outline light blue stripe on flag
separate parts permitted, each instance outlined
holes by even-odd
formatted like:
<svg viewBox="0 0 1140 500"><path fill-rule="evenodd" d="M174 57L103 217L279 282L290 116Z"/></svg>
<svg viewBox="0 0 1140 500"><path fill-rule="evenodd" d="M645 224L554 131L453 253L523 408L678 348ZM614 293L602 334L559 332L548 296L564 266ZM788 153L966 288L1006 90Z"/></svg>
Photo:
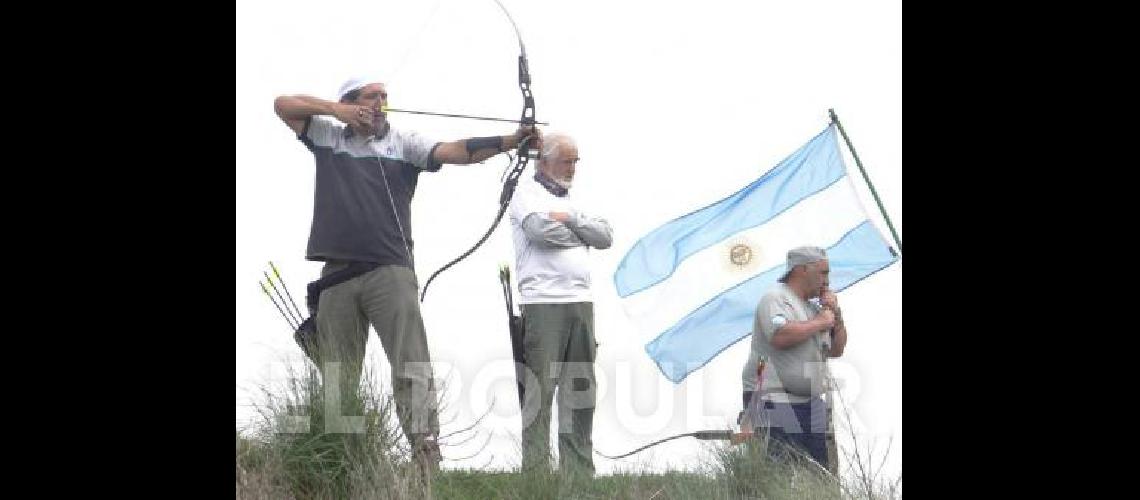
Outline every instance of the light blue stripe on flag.
<svg viewBox="0 0 1140 500"><path fill-rule="evenodd" d="M845 170L837 144L835 128L830 126L757 180L736 193L709 206L676 219L654 230L636 242L620 263L613 277L618 295L624 297L645 289L669 277L682 260L699 251L745 229L763 224L803 199L827 187L844 176Z"/></svg>
<svg viewBox="0 0 1140 500"><path fill-rule="evenodd" d="M728 347L751 334L755 308L763 295L786 270L780 264L722 293L689 314L646 346L646 350L668 380L678 383L693 371L703 366ZM830 288L838 292L895 262L898 258L868 220L856 227L827 250L830 272Z"/></svg>

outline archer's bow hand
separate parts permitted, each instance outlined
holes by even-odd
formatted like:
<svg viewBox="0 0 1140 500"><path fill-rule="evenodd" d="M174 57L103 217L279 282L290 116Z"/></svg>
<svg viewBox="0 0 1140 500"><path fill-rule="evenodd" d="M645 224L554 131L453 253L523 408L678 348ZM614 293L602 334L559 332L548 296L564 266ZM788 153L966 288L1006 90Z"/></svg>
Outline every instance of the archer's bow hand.
<svg viewBox="0 0 1140 500"><path fill-rule="evenodd" d="M510 148L513 150L517 149L522 142L528 138L527 143L527 147L533 150L540 150L541 146L541 131L536 125L521 125L511 137L511 144Z"/></svg>

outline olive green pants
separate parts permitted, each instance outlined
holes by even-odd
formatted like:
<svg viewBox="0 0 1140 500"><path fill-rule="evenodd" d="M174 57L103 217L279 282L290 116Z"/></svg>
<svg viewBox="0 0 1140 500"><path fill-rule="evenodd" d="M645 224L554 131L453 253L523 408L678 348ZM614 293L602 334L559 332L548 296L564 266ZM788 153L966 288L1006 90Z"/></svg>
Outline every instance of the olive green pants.
<svg viewBox="0 0 1140 500"><path fill-rule="evenodd" d="M316 318L318 359L314 360L320 369L327 394L340 397L339 409L353 408L347 402L355 399L359 386L370 325L375 329L391 367L391 378L398 419L410 444L417 452L423 447L433 448L439 432L438 409L426 336L418 301L418 286L414 272L405 266L390 265L379 267L365 274L324 290L321 294ZM334 261L325 264L321 276L343 269L348 263ZM334 432L355 432L350 429L341 429ZM438 455L438 447L428 451Z"/></svg>
<svg viewBox="0 0 1140 500"><path fill-rule="evenodd" d="M562 304L523 304L523 316L525 324L524 357L527 369L522 417L523 469L550 470L550 431L551 409L556 390L558 401L558 444L560 472L591 475L595 472L592 457L592 424L596 399L596 385L594 367L597 346L594 334L593 304L589 302Z"/></svg>

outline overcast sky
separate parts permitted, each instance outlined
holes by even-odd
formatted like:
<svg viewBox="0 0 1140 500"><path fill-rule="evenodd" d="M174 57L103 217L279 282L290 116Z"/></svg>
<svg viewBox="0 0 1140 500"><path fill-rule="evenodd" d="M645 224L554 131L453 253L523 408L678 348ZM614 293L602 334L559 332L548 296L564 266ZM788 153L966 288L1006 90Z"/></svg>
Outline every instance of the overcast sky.
<svg viewBox="0 0 1140 500"><path fill-rule="evenodd" d="M611 249L591 252L598 357L599 399L594 425L594 449L614 455L671 434L732 425L740 408L740 371L748 353L748 340L739 342L678 385L665 380L643 349L652 336L639 333L623 312L611 279L618 263L636 240L661 224L738 191L826 127L829 107L839 115L898 232L902 233L901 1L602 1L502 0L519 26L527 50L538 119L577 138L581 158L572 192L585 211L607 218L615 230ZM275 380L283 364L300 356L286 325L256 285L270 259L278 265L297 301L303 300L304 285L318 276L320 264L303 260L312 214L313 157L272 112L276 95L299 93L331 98L350 74L368 73L387 80L391 107L517 119L523 105L517 83L518 42L507 18L492 0L356 1L238 0L237 5L236 306L237 424L251 420L253 388ZM443 448L445 458L474 457L444 462L444 467L509 467L518 463L519 424L505 311L497 275L499 263L514 261L507 218L477 252L433 281L422 309L432 356L448 386L442 420L444 433L464 428L495 404L470 443ZM894 440L885 473L901 472L902 261L839 294L850 336L845 356L831 363L864 442ZM420 282L477 241L495 216L506 155L497 156L480 165L446 166L439 172L421 175L412 206L416 269ZM654 469L695 466L704 455L699 441L676 440L620 462L594 457L599 474L632 467ZM441 140L511 133L511 124L392 114L391 122ZM889 241L891 236L844 143L847 164L867 211ZM388 366L374 332L368 350L369 365L388 381Z"/></svg>

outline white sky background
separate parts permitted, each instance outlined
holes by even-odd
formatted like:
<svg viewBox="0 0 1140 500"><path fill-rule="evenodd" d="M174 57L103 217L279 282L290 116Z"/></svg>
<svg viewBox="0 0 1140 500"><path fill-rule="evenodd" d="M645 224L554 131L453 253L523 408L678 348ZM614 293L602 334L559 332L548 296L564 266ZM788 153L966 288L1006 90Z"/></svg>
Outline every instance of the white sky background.
<svg viewBox="0 0 1140 500"><path fill-rule="evenodd" d="M732 194L789 155L827 125L829 107L837 112L900 235L902 231L901 96L901 1L599 1L502 0L520 28L529 59L538 119L577 138L581 158L572 192L584 210L607 218L615 229L612 249L592 252L600 393L594 424L594 449L613 455L675 433L730 426L740 409L740 371L748 353L748 340L737 343L676 386L662 376L643 349L652 336L638 332L622 311L611 278L619 261L637 239L663 223ZM518 119L522 104L515 71L519 45L507 19L492 0L356 1L239 0L237 4L237 141L236 358L238 426L251 420L256 386L276 381L283 359L300 359L287 327L256 284L273 259L303 309L304 285L318 276L320 264L304 260L313 202L313 157L272 112L276 95L300 93L330 98L350 73L375 73L388 79L391 107ZM506 216L488 242L433 282L422 308L431 353L449 387L441 420L445 434L467 426L496 401L474 440L444 449L445 458L475 457L443 463L446 468L503 468L518 465L519 423L504 305L497 275L499 262L515 263ZM901 273L901 261L839 294L851 336L844 357L832 362L864 442L894 440L884 474L901 474ZM446 165L439 173L421 175L411 210L419 283L477 241L495 216L506 156L501 154L480 165ZM688 438L667 443L620 462L594 457L598 472L696 466L705 455L702 443ZM391 122L442 140L511 133L512 124L391 114ZM845 145L841 145L865 206L888 240L891 236ZM387 385L389 367L373 331L368 346L369 364Z"/></svg>

